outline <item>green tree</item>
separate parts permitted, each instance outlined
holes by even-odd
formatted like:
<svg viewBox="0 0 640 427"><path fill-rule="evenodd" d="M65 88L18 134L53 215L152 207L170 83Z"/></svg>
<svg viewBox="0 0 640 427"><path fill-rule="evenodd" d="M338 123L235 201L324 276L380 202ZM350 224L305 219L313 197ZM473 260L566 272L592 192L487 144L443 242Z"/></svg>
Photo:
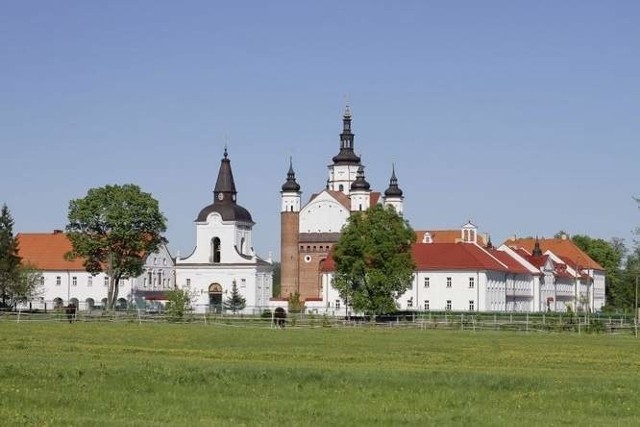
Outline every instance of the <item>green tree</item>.
<svg viewBox="0 0 640 427"><path fill-rule="evenodd" d="M169 320L174 322L183 320L185 313L189 310L194 297L193 293L188 289L174 289L168 293L165 311Z"/></svg>
<svg viewBox="0 0 640 427"><path fill-rule="evenodd" d="M351 304L355 311L374 315L387 313L396 310L396 300L410 288L415 267L412 257L411 246L416 241L416 236L409 223L392 208L377 205L365 211L352 214L342 231L341 238L335 246L333 258L336 264L334 286L339 292L343 300Z"/></svg>
<svg viewBox="0 0 640 427"><path fill-rule="evenodd" d="M281 288L281 263L279 262L274 262L273 265L273 277L272 296L277 298L280 294Z"/></svg>
<svg viewBox="0 0 640 427"><path fill-rule="evenodd" d="M235 313L244 309L246 305L246 299L239 293L235 279L233 282L230 296L224 301L223 306L225 310L229 310Z"/></svg>
<svg viewBox="0 0 640 427"><path fill-rule="evenodd" d="M627 307L629 303L621 269L622 264L626 253L626 249L622 239L614 238L609 241L598 238L594 238L584 235L575 235L570 238L574 243L590 257L604 268L606 277L606 285L605 283L607 305L611 308L621 309Z"/></svg>
<svg viewBox="0 0 640 427"><path fill-rule="evenodd" d="M66 230L73 247L72 251L66 255L70 258L82 257L87 271L94 274L105 272L109 278L109 284L107 296L107 309L112 310L117 300L120 280L138 276L142 273L145 257L156 250L167 241L161 234L166 230L165 218L159 209L158 202L148 193L142 192L138 185L126 184L124 185L108 185L104 187L90 189L85 197L70 201Z"/></svg>
<svg viewBox="0 0 640 427"><path fill-rule="evenodd" d="M0 213L0 301L2 306L6 307L13 304L12 300L16 286L19 286L21 271L21 258L19 254L18 242L13 233L13 229L14 221L6 204L3 204Z"/></svg>
<svg viewBox="0 0 640 427"><path fill-rule="evenodd" d="M288 296L288 313L300 313L304 312L305 308L305 304L302 300L299 292L297 291Z"/></svg>
<svg viewBox="0 0 640 427"><path fill-rule="evenodd" d="M31 265L21 265L19 273L19 279L14 286L12 294L12 301L14 305L17 303L25 303L34 299L44 294L44 288L42 284L42 274L38 269Z"/></svg>

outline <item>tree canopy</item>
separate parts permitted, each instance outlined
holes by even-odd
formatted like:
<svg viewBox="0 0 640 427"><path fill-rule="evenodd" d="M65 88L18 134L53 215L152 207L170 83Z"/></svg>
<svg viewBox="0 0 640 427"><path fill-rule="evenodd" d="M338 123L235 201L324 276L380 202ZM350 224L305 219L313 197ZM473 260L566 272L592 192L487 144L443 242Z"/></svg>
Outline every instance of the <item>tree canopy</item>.
<svg viewBox="0 0 640 427"><path fill-rule="evenodd" d="M108 185L104 187L90 189L85 198L70 200L66 230L73 247L72 251L68 254L69 258L81 257L88 272L95 274L104 272L110 277L107 298L107 309L111 310L117 300L120 280L141 275L146 255L157 250L167 240L161 235L166 229L166 220L159 208L158 202L148 193L143 192L137 185L127 184L123 185Z"/></svg>
<svg viewBox="0 0 640 427"><path fill-rule="evenodd" d="M390 206L386 207L376 205L365 211L352 214L344 228L340 239L334 248L333 258L336 264L334 286L346 302L351 305L355 311L374 315L388 313L397 309L396 300L411 287L415 266L412 258L411 247L416 239L415 233L407 221Z"/></svg>

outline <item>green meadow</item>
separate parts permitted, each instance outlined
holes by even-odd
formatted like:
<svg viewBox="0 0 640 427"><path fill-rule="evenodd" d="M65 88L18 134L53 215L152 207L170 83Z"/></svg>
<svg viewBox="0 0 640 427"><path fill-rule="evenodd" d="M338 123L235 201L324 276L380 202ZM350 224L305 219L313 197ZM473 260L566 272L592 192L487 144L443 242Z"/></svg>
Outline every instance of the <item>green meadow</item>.
<svg viewBox="0 0 640 427"><path fill-rule="evenodd" d="M363 327L353 328L275 329L214 324L154 324L77 322L1 322L0 327L0 418L2 425L86 425L151 426L178 425L201 426L224 425L505 425L640 425L640 341L630 335L592 335L533 333L451 331Z"/></svg>

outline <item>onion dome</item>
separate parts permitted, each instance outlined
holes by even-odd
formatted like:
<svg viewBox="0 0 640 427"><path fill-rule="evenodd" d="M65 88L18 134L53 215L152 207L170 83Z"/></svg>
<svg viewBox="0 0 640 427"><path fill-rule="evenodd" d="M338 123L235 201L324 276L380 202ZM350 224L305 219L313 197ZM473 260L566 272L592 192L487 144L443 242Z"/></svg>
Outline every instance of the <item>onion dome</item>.
<svg viewBox="0 0 640 427"><path fill-rule="evenodd" d="M238 221L253 222L251 215L248 210L236 203L236 197L237 193L230 163L226 147L225 148L224 155L220 166L218 175L213 193L214 197L213 203L202 209L198 215L196 221L200 222L205 221L210 213L215 212L219 213L224 221Z"/></svg>
<svg viewBox="0 0 640 427"><path fill-rule="evenodd" d="M357 172L355 181L351 184L351 191L369 191L370 189L370 184L365 180L364 173L364 167L360 165Z"/></svg>
<svg viewBox="0 0 640 427"><path fill-rule="evenodd" d="M281 188L283 192L296 192L300 191L300 185L296 182L295 173L292 166L292 160L290 157L290 167L287 174L287 178L285 183L283 184Z"/></svg>
<svg viewBox="0 0 640 427"><path fill-rule="evenodd" d="M395 174L395 168L396 167L392 166L392 174L390 180L389 186L385 191L384 193L386 198L391 197L401 197L403 196L403 192L398 186L398 181Z"/></svg>

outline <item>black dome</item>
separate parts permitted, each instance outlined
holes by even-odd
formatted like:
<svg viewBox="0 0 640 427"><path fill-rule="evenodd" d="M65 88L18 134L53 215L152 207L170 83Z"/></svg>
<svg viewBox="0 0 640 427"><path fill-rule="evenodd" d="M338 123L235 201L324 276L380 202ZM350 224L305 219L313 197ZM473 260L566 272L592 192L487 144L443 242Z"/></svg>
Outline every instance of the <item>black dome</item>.
<svg viewBox="0 0 640 427"><path fill-rule="evenodd" d="M351 191L363 190L367 191L370 190L370 185L366 180L364 176L364 169L361 165L358 169L357 173L356 178L350 187Z"/></svg>
<svg viewBox="0 0 640 427"><path fill-rule="evenodd" d="M241 206L236 204L226 203L214 203L203 208L198 215L196 221L200 222L205 221L210 213L215 212L221 215L222 219L225 221L238 221L253 222L251 215L248 210Z"/></svg>
<svg viewBox="0 0 640 427"><path fill-rule="evenodd" d="M282 186L282 191L289 191L298 192L301 188L299 184L295 181L291 181L287 180Z"/></svg>

